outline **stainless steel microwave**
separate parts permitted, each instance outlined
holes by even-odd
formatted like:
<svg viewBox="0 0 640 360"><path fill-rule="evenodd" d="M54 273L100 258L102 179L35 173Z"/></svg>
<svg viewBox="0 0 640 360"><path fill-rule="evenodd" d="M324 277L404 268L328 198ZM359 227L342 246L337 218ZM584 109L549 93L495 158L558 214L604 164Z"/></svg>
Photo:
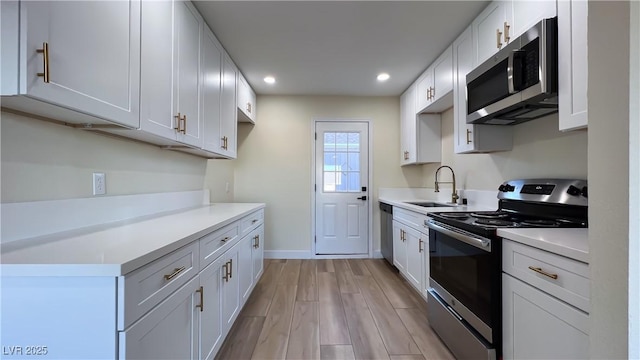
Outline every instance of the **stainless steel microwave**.
<svg viewBox="0 0 640 360"><path fill-rule="evenodd" d="M467 113L467 124L512 125L538 118L558 111L558 90L557 25L557 17L543 20L514 40L489 59L466 75Z"/></svg>

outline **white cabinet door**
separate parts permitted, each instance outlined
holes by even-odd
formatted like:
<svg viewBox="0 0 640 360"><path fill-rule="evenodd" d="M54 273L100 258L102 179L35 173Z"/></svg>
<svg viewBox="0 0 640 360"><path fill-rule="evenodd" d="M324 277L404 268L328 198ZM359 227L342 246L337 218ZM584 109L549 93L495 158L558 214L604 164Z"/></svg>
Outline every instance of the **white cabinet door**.
<svg viewBox="0 0 640 360"><path fill-rule="evenodd" d="M423 250L421 254L423 258L423 267L421 287L420 291L426 302L429 286L430 269L429 248L429 238L428 233L421 233L421 238L423 242L422 246Z"/></svg>
<svg viewBox="0 0 640 360"><path fill-rule="evenodd" d="M120 359L146 359L150 360L169 359L198 359L198 318L196 306L200 300L200 296L196 291L199 287L199 277L195 277L183 286L126 330L120 333L119 344Z"/></svg>
<svg viewBox="0 0 640 360"><path fill-rule="evenodd" d="M140 1L22 1L20 5L22 18L21 27L20 71L22 82L20 92L50 103L132 127L139 127L140 45ZM46 45L48 52L37 52Z"/></svg>
<svg viewBox="0 0 640 360"><path fill-rule="evenodd" d="M421 76L417 81L416 90L416 112L421 112L427 108L431 103L431 95L433 88L433 68L431 65Z"/></svg>
<svg viewBox="0 0 640 360"><path fill-rule="evenodd" d="M253 234L250 234L241 239L237 246L238 248L238 271L239 291L241 298L240 303L244 304L248 298L251 292L253 283L252 256L252 251L254 243Z"/></svg>
<svg viewBox="0 0 640 360"><path fill-rule="evenodd" d="M145 131L170 140L176 140L200 148L202 144L199 101L200 83L200 39L204 22L191 3L180 1L144 1L142 8L142 35L141 118L140 127Z"/></svg>
<svg viewBox="0 0 640 360"><path fill-rule="evenodd" d="M177 68L176 72L177 78L175 82L177 99L177 111L183 117L177 133L177 140L184 143L200 148L202 147L202 128L200 112L200 49L203 23L203 19L190 2L175 1L175 20L174 41L177 48L174 52L174 61Z"/></svg>
<svg viewBox="0 0 640 360"><path fill-rule="evenodd" d="M505 359L588 359L589 337L588 333L589 321L587 314L529 285L506 274L502 274L503 309L503 354Z"/></svg>
<svg viewBox="0 0 640 360"><path fill-rule="evenodd" d="M405 240L405 226L402 224L394 220L393 223L393 262L396 267L402 273L406 273L407 261L407 246Z"/></svg>
<svg viewBox="0 0 640 360"><path fill-rule="evenodd" d="M237 71L235 66L228 55L224 54L222 65L222 91L221 114L221 135L222 153L229 158L236 158L236 153L237 111L236 100Z"/></svg>
<svg viewBox="0 0 640 360"><path fill-rule="evenodd" d="M582 0L558 0L558 50L559 130L569 130L586 128L588 124L587 100L588 76L587 47L587 25L588 3Z"/></svg>
<svg viewBox="0 0 640 360"><path fill-rule="evenodd" d="M551 18L556 16L556 0L514 0L512 4L513 10L513 15L512 24L510 24L509 35L512 40L519 36L545 18Z"/></svg>
<svg viewBox="0 0 640 360"><path fill-rule="evenodd" d="M223 261L221 267L223 272L222 291L222 317L224 333L226 334L233 324L240 310L240 291L238 273L238 244L236 244L222 256Z"/></svg>
<svg viewBox="0 0 640 360"><path fill-rule="evenodd" d="M243 73L238 72L237 106L240 111L238 119L239 122L247 122L255 124L256 100L256 96L255 94L242 74Z"/></svg>
<svg viewBox="0 0 640 360"><path fill-rule="evenodd" d="M141 87L141 104L140 127L145 131L169 139L175 139L178 122L177 115L177 106L174 95L175 91L174 84L174 51L173 40L174 28L173 24L174 8L174 1L142 1L142 24Z"/></svg>
<svg viewBox="0 0 640 360"><path fill-rule="evenodd" d="M257 284L263 272L264 268L264 225L260 225L256 230L255 239L252 238L255 243L253 247L252 256L254 284Z"/></svg>
<svg viewBox="0 0 640 360"><path fill-rule="evenodd" d="M416 162L416 93L416 86L411 86L401 97L401 165L412 164Z"/></svg>
<svg viewBox="0 0 640 360"><path fill-rule="evenodd" d="M202 98L201 102L202 106L203 130L203 149L216 153L221 153L222 149L221 132L221 97L222 57L223 51L222 47L213 33L208 26L204 26L204 30L202 46L202 88L201 92Z"/></svg>
<svg viewBox="0 0 640 360"><path fill-rule="evenodd" d="M410 227L404 227L405 233L406 255L407 258L406 263L406 271L405 275L409 282L417 291L421 290L423 266L423 243L420 232Z"/></svg>
<svg viewBox="0 0 640 360"><path fill-rule="evenodd" d="M489 58L504 46L507 42L504 37L505 23L510 24L512 13L512 1L492 1L472 23L474 42L474 52L476 63L480 64Z"/></svg>
<svg viewBox="0 0 640 360"><path fill-rule="evenodd" d="M473 51L473 28L469 27L453 42L453 52L454 80L453 92L454 98L453 102L454 108L454 149L455 153L489 152L498 151L511 150L513 138L512 131L512 127L506 126L478 125L467 124L466 120L467 110L466 80L466 76L475 66Z"/></svg>
<svg viewBox="0 0 640 360"><path fill-rule="evenodd" d="M453 71L452 48L450 45L434 62L432 65L433 69L433 88L431 94L430 101L432 105L430 108L430 112L439 112L449 108L451 105L450 96L453 86ZM435 105L440 102L439 101L449 95L449 101L446 101L442 104Z"/></svg>
<svg viewBox="0 0 640 360"><path fill-rule="evenodd" d="M218 259L201 271L199 275L200 289L202 297L202 307L198 308L200 329L199 359L204 360L212 360L221 346L223 338L223 325L221 315L221 295L223 278L222 267L223 259Z"/></svg>

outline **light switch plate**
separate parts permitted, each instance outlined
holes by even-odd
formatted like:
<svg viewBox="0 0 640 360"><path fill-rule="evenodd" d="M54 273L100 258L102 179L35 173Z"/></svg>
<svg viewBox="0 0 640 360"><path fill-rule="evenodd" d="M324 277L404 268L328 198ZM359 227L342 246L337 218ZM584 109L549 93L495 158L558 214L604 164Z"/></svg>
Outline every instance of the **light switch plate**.
<svg viewBox="0 0 640 360"><path fill-rule="evenodd" d="M102 195L106 194L106 177L105 173L93 173L93 195Z"/></svg>

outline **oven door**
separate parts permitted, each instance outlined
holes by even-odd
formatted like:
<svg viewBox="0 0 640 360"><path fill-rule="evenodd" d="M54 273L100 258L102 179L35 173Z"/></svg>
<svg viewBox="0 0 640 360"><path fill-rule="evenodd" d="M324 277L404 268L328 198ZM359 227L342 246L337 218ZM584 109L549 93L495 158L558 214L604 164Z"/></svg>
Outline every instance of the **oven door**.
<svg viewBox="0 0 640 360"><path fill-rule="evenodd" d="M459 231L454 227L429 219L429 244L430 286L444 302L490 343L494 343L499 339L500 315L500 262L499 247L492 243L491 239L483 238L463 231Z"/></svg>

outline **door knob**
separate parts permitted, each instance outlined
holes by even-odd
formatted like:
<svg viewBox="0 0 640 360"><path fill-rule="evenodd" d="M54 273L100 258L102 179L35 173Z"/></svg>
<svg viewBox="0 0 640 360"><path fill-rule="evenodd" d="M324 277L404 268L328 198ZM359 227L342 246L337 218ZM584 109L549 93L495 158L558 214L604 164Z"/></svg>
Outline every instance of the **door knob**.
<svg viewBox="0 0 640 360"><path fill-rule="evenodd" d="M357 199L361 200L365 201L363 200L367 200L367 196L361 196L363 197L358 197Z"/></svg>

